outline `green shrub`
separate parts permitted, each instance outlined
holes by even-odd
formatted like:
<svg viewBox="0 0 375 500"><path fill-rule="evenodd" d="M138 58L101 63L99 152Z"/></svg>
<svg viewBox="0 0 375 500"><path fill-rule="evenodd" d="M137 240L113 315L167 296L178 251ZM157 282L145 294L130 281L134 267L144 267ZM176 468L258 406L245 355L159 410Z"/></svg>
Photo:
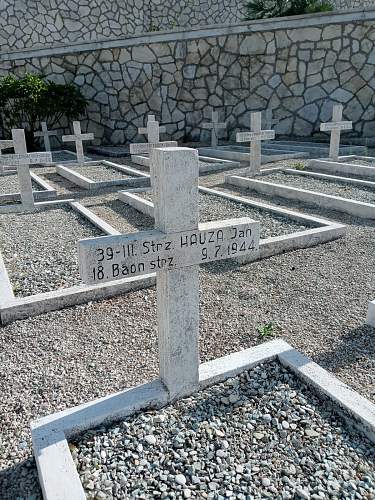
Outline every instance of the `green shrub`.
<svg viewBox="0 0 375 500"><path fill-rule="evenodd" d="M44 76L27 73L21 78L10 75L0 79L0 127L4 136L9 137L12 128L24 128L29 149L32 150L36 148L34 134L40 127L40 121L46 121L49 128L53 128L64 116L70 121L77 119L86 112L87 102L80 90L72 84L59 84L46 80Z"/></svg>
<svg viewBox="0 0 375 500"><path fill-rule="evenodd" d="M333 5L327 0L251 0L247 5L247 13L246 20L262 19L298 15L310 13L333 11Z"/></svg>

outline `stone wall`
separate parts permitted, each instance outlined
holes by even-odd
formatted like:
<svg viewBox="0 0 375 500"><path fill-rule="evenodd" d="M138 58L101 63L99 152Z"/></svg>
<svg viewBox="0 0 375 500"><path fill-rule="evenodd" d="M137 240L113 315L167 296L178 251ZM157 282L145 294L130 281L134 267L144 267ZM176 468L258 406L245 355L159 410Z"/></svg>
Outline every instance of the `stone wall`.
<svg viewBox="0 0 375 500"><path fill-rule="evenodd" d="M116 38L149 31L173 29L177 27L191 27L195 26L238 22L244 20L244 10L242 0L168 0L9 0L0 0L0 51L54 45L64 43L99 40L106 38Z"/></svg>
<svg viewBox="0 0 375 500"><path fill-rule="evenodd" d="M121 143L137 140L137 127L144 126L146 113L154 113L167 127L167 137L177 140L207 140L208 132L200 127L210 114L211 107L218 111L220 119L227 121L229 134L233 137L235 131L249 129L249 111L271 109L277 122L275 128L278 134L309 136L319 130L319 122L330 120L333 103L344 103L344 118L352 121L357 135L374 136L375 72L375 9L366 13L309 15L304 18L238 25L234 27L178 32L166 35L158 34L128 40L115 47L103 44L76 47L60 49L60 54L34 51L0 57L0 76L10 71L20 75L26 71L41 72L58 82L75 82L90 101L88 130L95 132L100 143Z"/></svg>

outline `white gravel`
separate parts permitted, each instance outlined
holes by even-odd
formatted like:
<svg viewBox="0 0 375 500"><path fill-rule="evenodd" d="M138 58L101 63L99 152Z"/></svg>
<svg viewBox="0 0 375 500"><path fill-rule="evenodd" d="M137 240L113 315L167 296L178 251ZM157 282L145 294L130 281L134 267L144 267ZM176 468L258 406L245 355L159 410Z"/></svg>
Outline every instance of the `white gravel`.
<svg viewBox="0 0 375 500"><path fill-rule="evenodd" d="M0 176L0 195L6 194L10 194L19 193L20 191L18 176L16 174L12 175ZM32 180L32 187L34 191L44 191L43 187L38 185L35 181Z"/></svg>
<svg viewBox="0 0 375 500"><path fill-rule="evenodd" d="M238 268L230 262L216 264L201 270L201 302L200 347L202 362L260 343L258 327L273 322L275 334L290 343L375 403L375 329L364 325L368 301L375 298L375 254L374 250L375 224L339 214L303 207L303 211L349 224L347 237L321 246L288 253ZM131 293L113 299L46 314L0 327L0 500L41 499L31 448L29 426L32 419L85 402L152 379L157 375L156 296L154 288ZM221 174L199 178L201 184L212 185L220 184L223 178ZM300 205L274 198L270 202L302 210Z"/></svg>
<svg viewBox="0 0 375 500"><path fill-rule="evenodd" d="M260 222L261 228L261 238L266 238L275 236L279 236L305 230L315 226L306 224L299 223L289 218L277 215L277 214L243 204L239 202L228 200L214 195L199 193L199 217L201 223L210 221L227 219L231 218L248 217ZM152 193L148 192L136 193L145 199L152 201Z"/></svg>
<svg viewBox="0 0 375 500"><path fill-rule="evenodd" d="M88 499L111 498L160 498L261 499L265 498L290 499L355 498L375 498L375 452L370 442L358 434L349 430L328 402L323 403L304 385L277 363L270 363L256 368L158 411L142 412L110 427L88 431L83 437L69 445Z"/></svg>
<svg viewBox="0 0 375 500"><path fill-rule="evenodd" d="M121 179L128 179L133 177L128 174L124 173L117 169L113 167L108 166L104 164L99 164L97 165L87 165L71 166L70 164L68 168L84 176L93 181L105 181Z"/></svg>
<svg viewBox="0 0 375 500"><path fill-rule="evenodd" d="M81 283L78 266L77 255L77 243L79 239L101 235L103 233L76 212L68 207L59 206L60 208L45 210L41 209L34 213L20 214L6 214L0 215L0 224L2 229L0 233L0 248L15 295L22 297L76 285Z"/></svg>
<svg viewBox="0 0 375 500"><path fill-rule="evenodd" d="M358 187L350 184L341 183L313 178L313 177L288 174L282 172L278 172L259 177L257 179L262 181L281 184L298 188L346 198L369 203L375 203L375 188Z"/></svg>

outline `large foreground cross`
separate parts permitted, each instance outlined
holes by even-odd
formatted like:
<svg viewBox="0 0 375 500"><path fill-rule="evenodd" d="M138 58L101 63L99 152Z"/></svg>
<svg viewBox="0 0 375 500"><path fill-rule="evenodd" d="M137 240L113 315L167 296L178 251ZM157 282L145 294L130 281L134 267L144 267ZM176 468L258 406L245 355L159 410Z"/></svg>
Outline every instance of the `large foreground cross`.
<svg viewBox="0 0 375 500"><path fill-rule="evenodd" d="M45 151L49 152L51 151L50 136L57 136L57 131L49 131L46 122L41 122L41 126L42 130L41 132L36 132L33 134L37 137L43 137L45 149Z"/></svg>
<svg viewBox="0 0 375 500"><path fill-rule="evenodd" d="M157 272L157 305L160 377L169 391L171 399L190 393L198 388L199 378L199 353L198 348L199 326L199 264L257 253L259 249L259 223L247 217L199 224L199 199L198 182L199 176L198 151L186 148L163 148L153 150L151 160L151 173L155 214L155 229L137 233L88 239L79 241L79 256L81 277L86 284L93 284Z"/></svg>
<svg viewBox="0 0 375 500"><path fill-rule="evenodd" d="M48 152L27 153L27 149L24 130L22 129L12 129L12 144L14 148L15 154L5 155L0 155L0 166L13 166L17 167L17 171L20 187L20 191L22 207L25 210L29 210L33 209L35 205L32 187L32 183L29 166L31 164L36 164L52 162L52 155Z"/></svg>
<svg viewBox="0 0 375 500"><path fill-rule="evenodd" d="M89 133L83 134L81 130L81 126L79 121L73 121L73 127L74 135L62 135L62 142L75 142L76 148L77 161L79 164L83 164L85 159L83 145L83 141L90 140L94 140L94 133Z"/></svg>
<svg viewBox="0 0 375 500"><path fill-rule="evenodd" d="M320 130L323 131L331 131L329 157L333 160L337 160L339 156L340 138L341 130L352 130L352 121L342 121L343 106L341 104L333 105L332 122L321 123Z"/></svg>
<svg viewBox="0 0 375 500"><path fill-rule="evenodd" d="M203 128L212 130L211 131L211 147L216 147L218 144L218 138L220 129L225 129L226 127L226 123L224 122L219 122L219 119L218 112L212 110L212 115L211 122L203 123L202 126Z"/></svg>
<svg viewBox="0 0 375 500"><path fill-rule="evenodd" d="M148 143L138 143L130 144L130 153L133 155L145 153L151 153L152 150L158 147L177 147L177 141L168 141L160 142L160 133L166 132L166 128L163 126L159 126L159 122L155 120L155 115L148 115L147 122L147 126L144 128L139 128L137 133L147 135Z"/></svg>
<svg viewBox="0 0 375 500"><path fill-rule="evenodd" d="M261 162L261 141L264 140L275 139L275 132L272 130L261 130L261 112L255 112L251 114L251 132L241 132L236 134L236 142L250 142L250 175L256 175L260 172Z"/></svg>

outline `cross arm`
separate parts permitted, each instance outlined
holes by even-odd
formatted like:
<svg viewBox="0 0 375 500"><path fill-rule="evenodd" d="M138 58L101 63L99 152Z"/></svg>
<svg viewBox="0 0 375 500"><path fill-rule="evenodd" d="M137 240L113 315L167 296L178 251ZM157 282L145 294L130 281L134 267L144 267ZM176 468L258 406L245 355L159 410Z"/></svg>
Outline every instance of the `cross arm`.
<svg viewBox="0 0 375 500"><path fill-rule="evenodd" d="M8 155L0 155L0 165L14 166L18 166L34 164L47 163L52 163L52 154L47 152L37 152L35 153L14 154Z"/></svg>
<svg viewBox="0 0 375 500"><path fill-rule="evenodd" d="M275 131L271 130L263 130L259 132L240 132L236 134L236 141L239 142L249 142L257 140L265 140L274 139L275 137Z"/></svg>
<svg viewBox="0 0 375 500"><path fill-rule="evenodd" d="M352 121L343 121L339 122L331 122L321 123L320 128L321 131L325 131L344 130L351 130L352 128Z"/></svg>
<svg viewBox="0 0 375 500"><path fill-rule="evenodd" d="M167 270L168 271L214 261L251 254L256 255L259 250L259 238L260 230L259 223L247 217L200 224L197 230L185 231L169 234L156 230L124 235L100 237L83 240L79 242L78 250L81 276L83 281L88 284L100 283Z"/></svg>

